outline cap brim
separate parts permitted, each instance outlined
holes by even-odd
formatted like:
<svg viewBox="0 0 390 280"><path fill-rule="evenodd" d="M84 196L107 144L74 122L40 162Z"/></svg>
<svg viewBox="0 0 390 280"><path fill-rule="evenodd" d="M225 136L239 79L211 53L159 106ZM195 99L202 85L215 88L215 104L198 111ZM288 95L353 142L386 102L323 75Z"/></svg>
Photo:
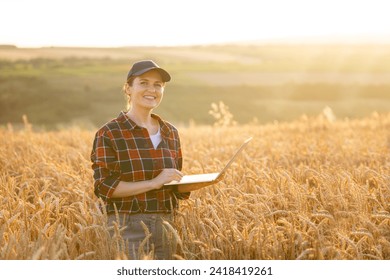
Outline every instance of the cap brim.
<svg viewBox="0 0 390 280"><path fill-rule="evenodd" d="M169 82L171 79L171 77L169 73L163 69L161 68L154 67L150 67L150 68L143 69L139 71L132 74L129 78L133 76L138 76L143 74L149 71L154 70L158 71L160 74L162 78L163 82Z"/></svg>

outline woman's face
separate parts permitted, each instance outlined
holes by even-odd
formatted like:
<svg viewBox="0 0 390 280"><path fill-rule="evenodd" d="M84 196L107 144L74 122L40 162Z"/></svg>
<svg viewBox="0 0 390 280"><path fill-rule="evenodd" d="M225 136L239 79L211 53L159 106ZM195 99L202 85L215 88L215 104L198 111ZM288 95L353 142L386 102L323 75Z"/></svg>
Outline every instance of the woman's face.
<svg viewBox="0 0 390 280"><path fill-rule="evenodd" d="M152 70L134 78L132 84L128 89L128 93L131 99L131 106L140 109L146 109L150 110L156 108L160 103L162 99L165 84L162 80L161 76L158 71Z"/></svg>

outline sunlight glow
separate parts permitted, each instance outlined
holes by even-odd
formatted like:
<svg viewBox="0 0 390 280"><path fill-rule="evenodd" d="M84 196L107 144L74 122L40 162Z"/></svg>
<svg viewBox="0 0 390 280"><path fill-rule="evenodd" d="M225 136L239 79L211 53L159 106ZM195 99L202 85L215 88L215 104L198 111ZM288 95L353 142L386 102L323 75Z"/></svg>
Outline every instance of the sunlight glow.
<svg viewBox="0 0 390 280"><path fill-rule="evenodd" d="M212 1L200 0L192 1L170 0L131 1L127 0L73 0L61 1L39 0L1 0L0 5L0 44L13 44L19 46L92 46L101 47L143 45L153 45L157 46L201 44L254 41L306 39L320 38L351 39L362 38L390 40L390 18L387 13L387 1L381 0L338 0L320 0L316 1L304 0L277 0L273 1L265 0L218 0Z"/></svg>

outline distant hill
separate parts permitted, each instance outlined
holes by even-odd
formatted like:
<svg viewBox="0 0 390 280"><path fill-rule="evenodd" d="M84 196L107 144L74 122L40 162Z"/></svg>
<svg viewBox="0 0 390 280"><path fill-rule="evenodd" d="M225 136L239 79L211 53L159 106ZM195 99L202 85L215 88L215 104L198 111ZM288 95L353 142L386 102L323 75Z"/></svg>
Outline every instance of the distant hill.
<svg viewBox="0 0 390 280"><path fill-rule="evenodd" d="M193 122L200 124L212 124L215 120L209 113L212 103L223 102L229 109L238 123L286 121L305 115L317 115L326 107L330 107L338 118L367 116L373 112L388 112L390 107L390 49L388 45L378 44L300 44L243 44L173 47L80 48L51 47L47 48L17 48L13 46L0 48L0 124L21 122L24 113L32 123L50 128L72 124L99 126L116 115L126 106L121 89L131 62L142 59L153 59L170 72L173 78L167 85L163 102L156 112L175 123L186 124Z"/></svg>
<svg viewBox="0 0 390 280"><path fill-rule="evenodd" d="M0 45L0 49L13 49L18 48L14 45Z"/></svg>

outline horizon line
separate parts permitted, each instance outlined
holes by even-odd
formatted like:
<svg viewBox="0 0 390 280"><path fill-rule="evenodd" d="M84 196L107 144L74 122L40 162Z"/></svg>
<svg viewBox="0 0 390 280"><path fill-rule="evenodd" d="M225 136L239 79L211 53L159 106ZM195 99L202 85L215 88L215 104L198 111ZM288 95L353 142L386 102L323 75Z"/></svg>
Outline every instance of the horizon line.
<svg viewBox="0 0 390 280"><path fill-rule="evenodd" d="M386 37L380 36L366 36L320 36L281 38L250 40L243 40L219 42L199 43L154 44L109 45L70 45L72 44L66 45L45 44L39 45L28 45L6 42L0 44L0 48L14 48L25 49L29 48L33 49L46 48L108 48L112 49L117 48L140 48L145 47L149 48L180 47L196 47L213 46L236 45L268 45L272 44L299 45L303 44L326 45L336 45L334 44L351 45L383 44L385 45L390 44L390 34Z"/></svg>

